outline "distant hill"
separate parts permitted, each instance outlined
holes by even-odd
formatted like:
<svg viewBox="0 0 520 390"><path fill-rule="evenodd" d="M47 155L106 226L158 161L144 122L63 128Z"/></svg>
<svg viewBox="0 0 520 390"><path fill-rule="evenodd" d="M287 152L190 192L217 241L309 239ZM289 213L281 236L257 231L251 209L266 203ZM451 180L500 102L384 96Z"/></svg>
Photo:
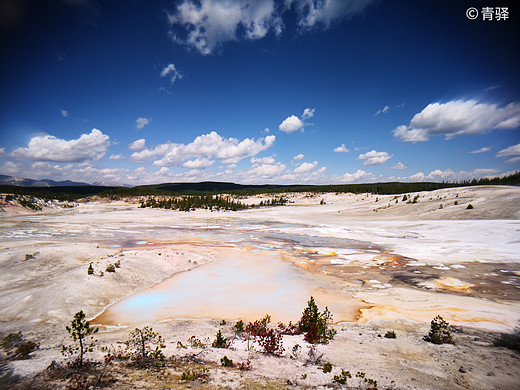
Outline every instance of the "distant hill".
<svg viewBox="0 0 520 390"><path fill-rule="evenodd" d="M69 180L61 181L56 181L48 179L40 180L36 180L25 178L15 177L17 176L0 175L0 185L11 185L23 187L47 187L70 186L88 186L88 183L78 182L74 182Z"/></svg>

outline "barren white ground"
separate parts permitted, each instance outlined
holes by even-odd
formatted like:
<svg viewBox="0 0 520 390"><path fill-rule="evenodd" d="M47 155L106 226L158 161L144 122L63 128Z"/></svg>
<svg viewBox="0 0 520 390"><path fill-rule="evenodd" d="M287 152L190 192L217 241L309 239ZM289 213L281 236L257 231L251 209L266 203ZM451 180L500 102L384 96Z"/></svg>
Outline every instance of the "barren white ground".
<svg viewBox="0 0 520 390"><path fill-rule="evenodd" d="M176 349L177 341L185 342L192 335L213 340L219 328L232 338L232 326L237 319L252 321L271 313L274 322L298 320L309 296L314 295L320 307L330 307L339 333L331 343L317 348L335 368L327 375L313 365L304 366L308 346L300 336L284 336L285 356L276 358L246 351L244 342L236 339L230 351L209 348L200 355L207 362L218 363L224 354L238 362L251 358L253 371L213 369L210 385L236 387L256 377L300 387L326 386L341 369L365 372L383 387L428 389L461 388L513 388L520 383L519 355L491 346L494 331L511 331L520 319L520 188L495 186L460 188L419 193L418 203L406 203L401 195L289 194L289 206L232 212L184 212L138 208L138 203L90 201L70 210L46 208L42 213L6 207L0 216L0 333L22 331L27 338L40 341L40 348L31 359L10 363L17 373L28 377L45 368L52 360L60 360L60 346L68 341L65 326L79 309L100 326L99 341L107 345L125 340L132 328L150 325L167 339L166 355L180 355L195 352ZM454 335L456 344L436 346L421 340L429 328L429 321L439 313L451 324L464 326ZM296 360L289 357L294 344L300 344L304 349ZM393 328L397 334L397 340L378 337ZM107 264L121 263L114 273L105 272ZM261 197L241 200L248 204L261 202ZM87 275L88 264L92 263L96 275ZM219 326L221 319L229 320L227 325Z"/></svg>

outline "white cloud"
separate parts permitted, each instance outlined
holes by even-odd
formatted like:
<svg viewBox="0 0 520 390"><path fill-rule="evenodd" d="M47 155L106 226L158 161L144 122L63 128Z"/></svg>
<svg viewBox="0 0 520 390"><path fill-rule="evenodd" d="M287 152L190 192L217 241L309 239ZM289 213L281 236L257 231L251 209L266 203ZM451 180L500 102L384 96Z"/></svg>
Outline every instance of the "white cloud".
<svg viewBox="0 0 520 390"><path fill-rule="evenodd" d="M145 139L140 139L136 140L130 144L129 144L128 148L131 150L138 151L143 150L145 147Z"/></svg>
<svg viewBox="0 0 520 390"><path fill-rule="evenodd" d="M346 148L345 144L342 144L342 145L333 149L334 152L339 153L346 153L350 151L348 148Z"/></svg>
<svg viewBox="0 0 520 390"><path fill-rule="evenodd" d="M151 119L149 118L139 117L136 121L136 127L137 129L141 129L143 128L151 122Z"/></svg>
<svg viewBox="0 0 520 390"><path fill-rule="evenodd" d="M403 170L409 168L402 163L403 162L398 162L398 163L388 168L391 168L389 169Z"/></svg>
<svg viewBox="0 0 520 390"><path fill-rule="evenodd" d="M299 154L293 157L293 161L297 161L302 160L305 156L303 154Z"/></svg>
<svg viewBox="0 0 520 390"><path fill-rule="evenodd" d="M303 113L302 115L302 119L308 119L314 116L315 110L315 109L306 108Z"/></svg>
<svg viewBox="0 0 520 390"><path fill-rule="evenodd" d="M373 0L328 0L324 1L306 0L286 0L286 4L290 5L294 4L298 14L297 22L300 29L304 31L313 29L317 25L321 25L327 28L332 24L342 19L351 17L362 12Z"/></svg>
<svg viewBox="0 0 520 390"><path fill-rule="evenodd" d="M312 163L303 162L301 165L294 169L294 173L303 173L308 172L314 169L315 169L318 164L317 160Z"/></svg>
<svg viewBox="0 0 520 390"><path fill-rule="evenodd" d="M511 103L504 107L499 107L495 104L480 103L475 100L455 100L444 103L436 103L430 104L412 118L408 126L402 125L392 131L394 136L406 142L423 142L428 140L430 136L444 135L447 140L459 135L485 134L496 129L514 129L520 127L520 103Z"/></svg>
<svg viewBox="0 0 520 390"><path fill-rule="evenodd" d="M366 160L363 162L363 166L370 166L379 165L383 164L390 159L393 155L390 155L386 152L378 152L374 150L368 152L367 153L361 154L355 159L360 160Z"/></svg>
<svg viewBox="0 0 520 390"><path fill-rule="evenodd" d="M68 117L68 111L64 110L61 110L61 115L66 118Z"/></svg>
<svg viewBox="0 0 520 390"><path fill-rule="evenodd" d="M496 156L497 157L514 157L506 161L508 163L515 163L520 162L520 144L516 144L509 147L498 152Z"/></svg>
<svg viewBox="0 0 520 390"><path fill-rule="evenodd" d="M293 115L292 115L288 117L279 125L279 130L286 133L291 133L300 129L303 129L303 123L297 116Z"/></svg>
<svg viewBox="0 0 520 390"><path fill-rule="evenodd" d="M215 161L207 159L208 158L198 158L196 159L187 161L181 165L183 168L196 169L206 168L209 167L215 163Z"/></svg>
<svg viewBox="0 0 520 390"><path fill-rule="evenodd" d="M113 154L109 156L109 159L114 160L119 160L124 158L123 154Z"/></svg>
<svg viewBox="0 0 520 390"><path fill-rule="evenodd" d="M152 163L157 166L178 166L190 159L203 158L219 160L223 164L234 164L246 158L252 157L274 145L276 137L272 135L256 140L253 138L247 138L241 141L235 138L229 138L225 139L215 132L196 137L192 143L186 144L176 144L169 142L158 145L153 149L144 149L138 152L133 153L131 157L132 161L137 162L142 162L149 161L155 158L159 158Z"/></svg>
<svg viewBox="0 0 520 390"><path fill-rule="evenodd" d="M254 157L250 159L250 163L254 165L265 164L274 164L275 162L275 161L274 157L270 156L265 157L257 158Z"/></svg>
<svg viewBox="0 0 520 390"><path fill-rule="evenodd" d="M383 108L378 110L375 114L376 116L382 114L382 113L385 114L390 110L390 107L386 105Z"/></svg>
<svg viewBox="0 0 520 390"><path fill-rule="evenodd" d="M272 177L281 174L285 170L286 166L279 162L275 164L264 164L256 165L249 169L247 173L251 176Z"/></svg>
<svg viewBox="0 0 520 390"><path fill-rule="evenodd" d="M197 49L200 53L205 55L210 54L224 42L234 41L240 38L251 40L263 38L270 31L274 31L278 36L281 32L283 24L281 18L276 12L274 0L246 0L234 1L202 0L198 2L191 0L184 0L176 8L175 13L169 15L169 22L174 30L170 31L171 38L176 42ZM185 30L180 35L178 30Z"/></svg>
<svg viewBox="0 0 520 390"><path fill-rule="evenodd" d="M300 32L312 30L317 24L327 29L332 23L350 17L363 11L373 0L327 0L323 1L307 0L288 0L282 1L264 0L183 0L176 7L173 13L169 14L168 18L171 28L169 35L174 42L196 49L203 55L208 55L216 51L223 43L242 39L249 40L263 39L270 31L279 36L285 27L281 16L288 11L296 11L296 21Z"/></svg>
<svg viewBox="0 0 520 390"><path fill-rule="evenodd" d="M160 76L163 78L167 76L171 79L170 80L171 84L174 84L175 81L183 78L183 76L176 68L174 64L170 64L165 67L161 70Z"/></svg>
<svg viewBox="0 0 520 390"><path fill-rule="evenodd" d="M487 152L491 150L491 148L487 147L483 147L477 150L471 151L469 152L472 154L478 154Z"/></svg>
<svg viewBox="0 0 520 390"><path fill-rule="evenodd" d="M6 154L5 149L6 148L0 148L0 157L4 156Z"/></svg>
<svg viewBox="0 0 520 390"><path fill-rule="evenodd" d="M26 159L40 161L71 162L76 162L101 159L106 153L110 145L109 136L104 134L99 129L93 129L90 134L82 134L79 139L68 140L59 139L53 136L47 135L36 136L31 139L27 148L18 148L12 152L12 156L17 159Z"/></svg>
<svg viewBox="0 0 520 390"><path fill-rule="evenodd" d="M343 175L342 178L346 183L351 183L356 181L360 181L363 179L371 179L373 176L373 174L365 172L366 171L361 170L357 170L356 172L352 174L348 173L348 172Z"/></svg>
<svg viewBox="0 0 520 390"><path fill-rule="evenodd" d="M17 164L10 161L7 161L0 169L2 173L10 175L14 175L20 172L21 164Z"/></svg>

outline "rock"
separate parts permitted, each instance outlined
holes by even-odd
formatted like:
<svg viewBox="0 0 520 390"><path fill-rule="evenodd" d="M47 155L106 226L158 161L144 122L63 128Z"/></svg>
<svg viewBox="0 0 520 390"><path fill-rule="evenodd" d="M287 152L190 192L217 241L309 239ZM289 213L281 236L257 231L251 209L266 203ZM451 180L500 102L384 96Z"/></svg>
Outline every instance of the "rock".
<svg viewBox="0 0 520 390"><path fill-rule="evenodd" d="M458 371L461 373L466 373L467 371L463 368L465 367L461 366Z"/></svg>

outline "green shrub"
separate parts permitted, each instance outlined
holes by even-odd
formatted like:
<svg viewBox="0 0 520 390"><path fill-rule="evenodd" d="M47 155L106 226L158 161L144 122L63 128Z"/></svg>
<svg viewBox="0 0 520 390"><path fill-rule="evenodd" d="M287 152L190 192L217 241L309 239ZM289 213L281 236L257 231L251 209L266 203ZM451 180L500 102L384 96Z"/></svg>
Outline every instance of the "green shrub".
<svg viewBox="0 0 520 390"><path fill-rule="evenodd" d="M212 346L212 347L219 348L227 348L229 347L229 343L227 339L222 334L221 330L219 330L216 335L216 339L213 341Z"/></svg>
<svg viewBox="0 0 520 390"><path fill-rule="evenodd" d="M112 272L112 273L116 272L116 270L114 264L109 263L107 266L105 271L108 272Z"/></svg>
<svg viewBox="0 0 520 390"><path fill-rule="evenodd" d="M465 208L468 210L475 208L471 205L473 204L467 204L469 205Z"/></svg>
<svg viewBox="0 0 520 390"><path fill-rule="evenodd" d="M334 375L333 383L334 382L340 384L346 384L348 379L351 378L352 378L352 376L349 371L342 370L340 375Z"/></svg>
<svg viewBox="0 0 520 390"><path fill-rule="evenodd" d="M158 365L164 361L165 357L160 348L165 348L164 339L150 327L147 326L142 329L137 328L129 334L129 338L125 343L131 355L133 361L141 365L152 364Z"/></svg>
<svg viewBox="0 0 520 390"><path fill-rule="evenodd" d="M90 263L87 271L88 275L92 275L94 274L94 270L92 264L93 263Z"/></svg>
<svg viewBox="0 0 520 390"><path fill-rule="evenodd" d="M329 326L332 322L332 315L326 306L324 312L320 312L312 296L311 296L308 302L308 306L304 310L301 318L298 324L299 327L302 332L306 332L305 337L304 335L305 340L313 344L324 343L328 343L334 336L337 332Z"/></svg>
<svg viewBox="0 0 520 390"><path fill-rule="evenodd" d="M322 369L324 373L328 373L332 371L332 364L329 362L323 364L323 368Z"/></svg>
<svg viewBox="0 0 520 390"><path fill-rule="evenodd" d="M385 338L389 338L394 339L396 338L396 334L395 331L391 330L392 331L387 331L384 336Z"/></svg>
<svg viewBox="0 0 520 390"><path fill-rule="evenodd" d="M224 357L220 359L222 366L227 367L232 367L234 366L233 361L226 356L224 356Z"/></svg>
<svg viewBox="0 0 520 390"><path fill-rule="evenodd" d="M444 320L439 314L431 321L431 325L430 330L428 336L424 336L424 340L436 344L443 344L445 343L454 344L452 336L449 330L449 323Z"/></svg>
<svg viewBox="0 0 520 390"><path fill-rule="evenodd" d="M243 332L244 330L244 324L242 320L239 320L234 326L234 330L236 334L239 334Z"/></svg>
<svg viewBox="0 0 520 390"><path fill-rule="evenodd" d="M62 349L62 353L69 355L72 357L77 356L73 361L73 364L82 367L83 365L83 357L88 352L92 352L96 344L97 340L94 340L93 335L98 332L99 328L90 327L90 323L85 320L85 315L82 310L75 314L70 326L65 326L72 340L79 345L63 346Z"/></svg>

